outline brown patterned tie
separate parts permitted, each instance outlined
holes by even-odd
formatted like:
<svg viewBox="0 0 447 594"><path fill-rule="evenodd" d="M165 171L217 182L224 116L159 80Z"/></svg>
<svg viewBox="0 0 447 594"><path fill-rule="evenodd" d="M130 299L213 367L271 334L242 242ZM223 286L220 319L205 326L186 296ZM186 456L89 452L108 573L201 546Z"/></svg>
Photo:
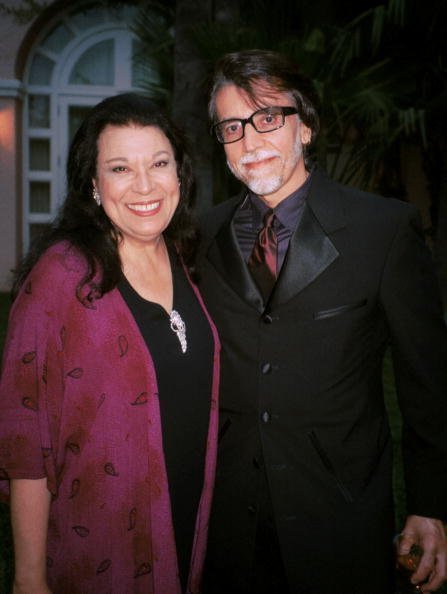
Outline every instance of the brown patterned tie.
<svg viewBox="0 0 447 594"><path fill-rule="evenodd" d="M248 262L248 266L255 281L260 289L265 302L269 297L277 278L277 237L273 227L275 215L271 209L265 215L263 221L263 225L259 233Z"/></svg>

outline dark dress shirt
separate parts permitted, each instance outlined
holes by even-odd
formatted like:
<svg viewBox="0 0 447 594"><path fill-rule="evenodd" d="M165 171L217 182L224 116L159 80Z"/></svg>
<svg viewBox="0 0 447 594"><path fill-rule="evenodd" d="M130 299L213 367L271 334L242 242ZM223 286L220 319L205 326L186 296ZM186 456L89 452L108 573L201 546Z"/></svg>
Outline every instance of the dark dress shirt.
<svg viewBox="0 0 447 594"><path fill-rule="evenodd" d="M274 229L277 235L278 243L277 270L280 271L285 258L291 237L300 222L312 175L311 173L304 183L294 192L278 204L273 210L276 216L274 223ZM235 213L232 223L234 227L237 239L245 261L247 263L251 253L258 234L263 224L263 218L269 208L259 196L249 192L242 204Z"/></svg>

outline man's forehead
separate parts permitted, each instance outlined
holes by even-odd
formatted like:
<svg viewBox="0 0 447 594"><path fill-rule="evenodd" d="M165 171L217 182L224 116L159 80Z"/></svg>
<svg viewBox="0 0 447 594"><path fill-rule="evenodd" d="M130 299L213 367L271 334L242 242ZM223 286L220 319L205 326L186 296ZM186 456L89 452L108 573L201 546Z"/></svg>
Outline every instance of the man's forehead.
<svg viewBox="0 0 447 594"><path fill-rule="evenodd" d="M264 103L268 102L272 100L282 99L292 97L291 93L283 90L279 87L269 83L266 81L260 80L252 83L251 87L252 89L252 93L256 100L256 103Z"/></svg>
<svg viewBox="0 0 447 594"><path fill-rule="evenodd" d="M261 81L252 83L251 90L251 94L244 89L232 83L224 86L216 93L216 104L218 111L222 101L219 100L229 92L233 95L236 100L239 100L253 111L271 105L283 105L294 104L294 99L292 94L287 91L282 91L264 81Z"/></svg>

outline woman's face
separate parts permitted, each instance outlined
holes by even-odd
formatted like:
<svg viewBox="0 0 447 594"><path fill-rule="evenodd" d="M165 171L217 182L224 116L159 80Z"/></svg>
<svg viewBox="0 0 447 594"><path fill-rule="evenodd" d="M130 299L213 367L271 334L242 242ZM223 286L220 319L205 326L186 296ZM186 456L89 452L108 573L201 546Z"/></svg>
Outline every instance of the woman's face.
<svg viewBox="0 0 447 594"><path fill-rule="evenodd" d="M125 243L149 243L157 240L169 224L179 202L180 193L176 162L173 149L165 134L156 126L117 126L107 125L101 133L98 139L97 173L93 183L100 195L104 210L116 228L120 230Z"/></svg>

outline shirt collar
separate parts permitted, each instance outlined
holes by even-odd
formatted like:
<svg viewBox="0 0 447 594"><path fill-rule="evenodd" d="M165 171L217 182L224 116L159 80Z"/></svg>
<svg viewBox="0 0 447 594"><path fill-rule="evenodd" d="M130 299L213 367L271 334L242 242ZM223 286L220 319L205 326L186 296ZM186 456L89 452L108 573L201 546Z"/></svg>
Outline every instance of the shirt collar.
<svg viewBox="0 0 447 594"><path fill-rule="evenodd" d="M295 229L300 209L303 205L307 196L313 171L312 169L304 183L297 189L287 197L280 202L273 210L279 222L283 226L291 231ZM269 208L259 196L249 191L240 208L243 209L251 209L252 213L252 221L253 227L257 229L261 227L263 219Z"/></svg>

